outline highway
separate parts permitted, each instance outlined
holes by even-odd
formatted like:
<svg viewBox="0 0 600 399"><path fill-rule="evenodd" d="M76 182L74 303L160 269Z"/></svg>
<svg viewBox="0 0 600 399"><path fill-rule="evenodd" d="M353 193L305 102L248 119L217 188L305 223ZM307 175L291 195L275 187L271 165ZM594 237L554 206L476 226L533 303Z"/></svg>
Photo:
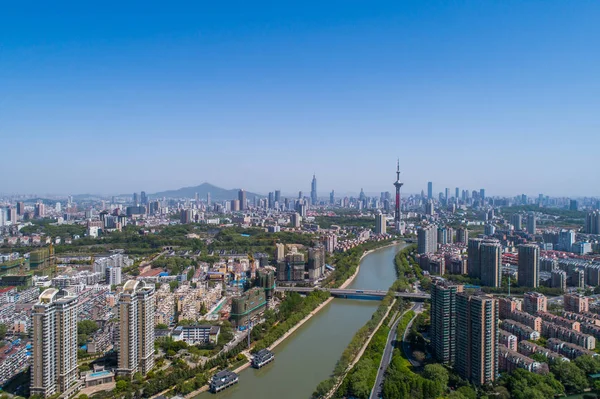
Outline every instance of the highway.
<svg viewBox="0 0 600 399"><path fill-rule="evenodd" d="M400 321L406 312L405 312L397 318L389 332L386 345L380 364L374 387L371 392L370 399L376 399L382 397L383 380L388 367L391 361L394 347L394 342L397 336L397 328ZM413 304L412 310L417 311L417 309L422 309L422 303Z"/></svg>

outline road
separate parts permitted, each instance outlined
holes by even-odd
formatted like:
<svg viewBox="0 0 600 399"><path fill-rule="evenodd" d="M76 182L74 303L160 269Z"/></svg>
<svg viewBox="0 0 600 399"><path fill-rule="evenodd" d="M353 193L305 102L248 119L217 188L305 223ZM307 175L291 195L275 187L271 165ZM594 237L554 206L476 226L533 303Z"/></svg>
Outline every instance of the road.
<svg viewBox="0 0 600 399"><path fill-rule="evenodd" d="M406 312L404 312L395 322L389 332L386 345L380 364L374 387L371 392L370 399L382 398L383 379L391 360L394 347L394 341L397 336L397 328L400 321ZM421 312L423 304L421 303L415 303L411 309L416 312Z"/></svg>
<svg viewBox="0 0 600 399"><path fill-rule="evenodd" d="M405 329L402 341L402 348L405 355L413 367L421 367L422 363L414 359L410 350L410 346L406 339L408 333L414 321L420 312L421 313L423 310L423 305L424 304L420 303L413 306L413 310L415 311L415 315L408 324L406 329Z"/></svg>

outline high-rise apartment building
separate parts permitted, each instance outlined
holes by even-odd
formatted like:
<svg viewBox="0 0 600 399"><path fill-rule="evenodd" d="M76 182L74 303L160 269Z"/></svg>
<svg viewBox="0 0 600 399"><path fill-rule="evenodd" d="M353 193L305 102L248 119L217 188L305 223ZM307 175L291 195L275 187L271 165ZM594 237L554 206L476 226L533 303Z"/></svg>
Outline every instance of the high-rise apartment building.
<svg viewBox="0 0 600 399"><path fill-rule="evenodd" d="M41 294L38 301L33 307L32 313L33 317L33 361L31 369L31 395L39 395L47 397L60 393L67 397L72 396L79 388L77 362L77 325L78 303L77 297L66 291L60 291L54 288L48 288Z"/></svg>
<svg viewBox="0 0 600 399"><path fill-rule="evenodd" d="M596 210L597 211L590 212L587 214L586 219L585 228L585 232L591 234L600 234L600 211Z"/></svg>
<svg viewBox="0 0 600 399"><path fill-rule="evenodd" d="M146 375L154 365L154 321L155 307L153 286L146 286L137 280L130 280L125 283L118 305L119 323L118 362L117 374L131 378L137 372Z"/></svg>
<svg viewBox="0 0 600 399"><path fill-rule="evenodd" d="M476 278L480 278L481 274L481 270L480 249L483 239L476 238L472 238L468 240L468 262L467 266L468 276Z"/></svg>
<svg viewBox="0 0 600 399"><path fill-rule="evenodd" d="M279 190L275 190L275 194L274 201L280 204L281 204L281 191Z"/></svg>
<svg viewBox="0 0 600 399"><path fill-rule="evenodd" d="M122 268L117 266L113 266L115 267L107 267L105 273L106 283L112 286L113 285L120 285L122 282Z"/></svg>
<svg viewBox="0 0 600 399"><path fill-rule="evenodd" d="M538 246L534 244L527 244L518 246L518 284L523 287L531 287L535 288L538 287L539 281L539 256L540 252Z"/></svg>
<svg viewBox="0 0 600 399"><path fill-rule="evenodd" d="M480 263L480 274L481 284L485 286L496 287L501 287L501 270L502 248L499 242L483 242L480 247L480 253L479 257Z"/></svg>
<svg viewBox="0 0 600 399"><path fill-rule="evenodd" d="M530 234L535 234L536 230L536 216L534 212L530 212L528 213L527 224L527 232Z"/></svg>
<svg viewBox="0 0 600 399"><path fill-rule="evenodd" d="M465 228L458 228L456 232L456 242L458 243L462 243L467 244L469 240L468 230Z"/></svg>
<svg viewBox="0 0 600 399"><path fill-rule="evenodd" d="M524 294L523 306L523 310L528 313L534 315L540 312L547 312L547 297L541 293L535 292L528 292Z"/></svg>
<svg viewBox="0 0 600 399"><path fill-rule="evenodd" d="M580 313L589 311L589 298L577 293L570 294L564 294L564 310L568 312Z"/></svg>
<svg viewBox="0 0 600 399"><path fill-rule="evenodd" d="M511 217L511 223L514 227L515 230L518 231L522 230L522 216L519 214L513 214Z"/></svg>
<svg viewBox="0 0 600 399"><path fill-rule="evenodd" d="M561 292L565 292L567 288L567 273L563 270L557 269L551 271L551 287L554 288L560 288Z"/></svg>
<svg viewBox="0 0 600 399"><path fill-rule="evenodd" d="M418 246L417 250L418 254L431 253L435 253L437 250L437 227L434 225L420 227L417 232L418 242Z"/></svg>
<svg viewBox="0 0 600 399"><path fill-rule="evenodd" d="M486 295L469 295L465 293L457 293L456 298L456 356L454 368L461 377L476 385L483 385L493 382L498 374L498 354L497 350L498 332L498 305L495 299Z"/></svg>
<svg viewBox="0 0 600 399"><path fill-rule="evenodd" d="M456 294L463 291L463 285L452 285L444 281L431 285L431 344L434 358L439 362L453 364L455 360L456 348Z"/></svg>
<svg viewBox="0 0 600 399"><path fill-rule="evenodd" d="M141 191L140 200L142 205L147 205L148 203L148 198L145 191Z"/></svg>
<svg viewBox="0 0 600 399"><path fill-rule="evenodd" d="M380 212L376 214L375 221L375 233L378 234L386 234L386 217Z"/></svg>
<svg viewBox="0 0 600 399"><path fill-rule="evenodd" d="M245 190L241 189L240 189L238 193L238 199L240 203L240 210L242 211L247 210L247 203L246 194Z"/></svg>
<svg viewBox="0 0 600 399"><path fill-rule="evenodd" d="M45 204L41 202L40 203L36 203L35 206L34 216L37 218L44 218L45 216Z"/></svg>
<svg viewBox="0 0 600 399"><path fill-rule="evenodd" d="M298 213L296 212L292 214L290 219L291 223L291 227L295 228L299 228L301 224L302 218L302 216Z"/></svg>
<svg viewBox="0 0 600 399"><path fill-rule="evenodd" d="M562 230L559 232L558 243L558 249L562 251L571 252L573 248L573 244L575 243L576 233L572 230Z"/></svg>
<svg viewBox="0 0 600 399"><path fill-rule="evenodd" d="M23 216L25 212L24 202L17 202L16 207L18 216Z"/></svg>

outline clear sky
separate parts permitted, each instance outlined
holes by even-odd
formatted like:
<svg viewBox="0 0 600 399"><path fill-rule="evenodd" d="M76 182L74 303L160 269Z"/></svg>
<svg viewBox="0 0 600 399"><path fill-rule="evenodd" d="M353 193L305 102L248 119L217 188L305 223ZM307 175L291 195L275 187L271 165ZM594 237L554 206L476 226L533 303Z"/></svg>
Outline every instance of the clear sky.
<svg viewBox="0 0 600 399"><path fill-rule="evenodd" d="M544 194L553 195L600 195L598 156L600 145L600 6L599 0L559 1L315 1L288 1L138 2L5 2L0 13L0 143L2 163L0 193L120 193L144 190L150 192L209 182L226 188L243 187L251 191L309 192L313 171L317 175L320 196L329 192L392 191L397 156L400 160L406 193L419 193L431 179L436 193L445 187L486 188L488 195Z"/></svg>

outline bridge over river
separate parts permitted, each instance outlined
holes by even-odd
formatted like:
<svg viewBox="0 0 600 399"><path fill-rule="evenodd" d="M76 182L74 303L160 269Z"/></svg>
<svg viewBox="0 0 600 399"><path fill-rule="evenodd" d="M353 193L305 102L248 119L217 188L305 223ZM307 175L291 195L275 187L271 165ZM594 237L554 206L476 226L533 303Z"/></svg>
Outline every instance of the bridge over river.
<svg viewBox="0 0 600 399"><path fill-rule="evenodd" d="M276 291L284 291L282 292L290 291L302 293L308 293L317 290L330 292L332 296L342 298L350 298L355 299L359 298L368 299L381 299L389 292L385 290L376 290L344 289L325 288L303 287L276 287ZM394 296L412 301L424 301L430 299L430 295L427 293L413 293L396 292Z"/></svg>

